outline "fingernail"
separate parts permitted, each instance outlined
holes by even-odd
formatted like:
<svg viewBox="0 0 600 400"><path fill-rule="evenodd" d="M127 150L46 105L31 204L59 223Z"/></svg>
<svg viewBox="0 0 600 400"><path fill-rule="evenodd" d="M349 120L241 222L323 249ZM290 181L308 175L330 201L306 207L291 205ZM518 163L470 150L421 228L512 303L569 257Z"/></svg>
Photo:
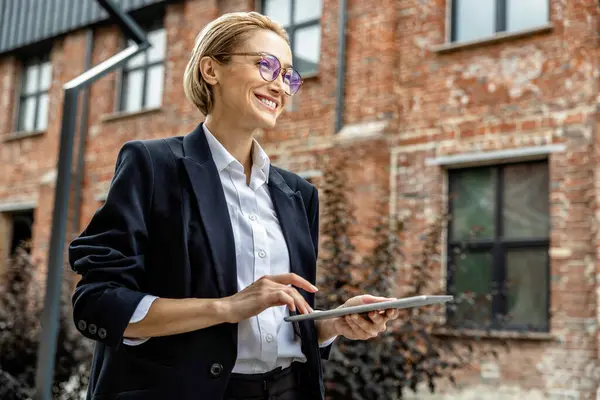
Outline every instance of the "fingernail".
<svg viewBox="0 0 600 400"><path fill-rule="evenodd" d="M314 291L318 291L319 290L316 286L312 285L311 286Z"/></svg>

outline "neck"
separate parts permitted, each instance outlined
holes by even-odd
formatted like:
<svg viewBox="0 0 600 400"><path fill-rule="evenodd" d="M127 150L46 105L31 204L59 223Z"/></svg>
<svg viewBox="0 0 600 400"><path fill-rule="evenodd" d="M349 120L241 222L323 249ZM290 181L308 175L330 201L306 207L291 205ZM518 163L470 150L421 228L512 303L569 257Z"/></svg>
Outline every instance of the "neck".
<svg viewBox="0 0 600 400"><path fill-rule="evenodd" d="M205 123L208 129L230 154L243 165L246 172L250 171L252 163L252 150L254 130L250 131L229 122L228 120L235 120L235 118L230 119L218 118L208 115L205 119Z"/></svg>

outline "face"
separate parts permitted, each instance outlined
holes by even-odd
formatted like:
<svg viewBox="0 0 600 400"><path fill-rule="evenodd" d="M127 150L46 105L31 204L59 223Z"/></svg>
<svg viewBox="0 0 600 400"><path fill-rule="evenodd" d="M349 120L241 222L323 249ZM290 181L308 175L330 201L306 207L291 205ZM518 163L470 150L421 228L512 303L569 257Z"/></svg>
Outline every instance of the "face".
<svg viewBox="0 0 600 400"><path fill-rule="evenodd" d="M230 121L239 121L240 128L251 130L262 128L272 128L275 124L290 97L286 92L289 88L290 78L293 87L299 84L299 77L291 72L281 73L273 80L269 81L264 78L269 76L269 72L279 61L284 69L290 67L292 62L291 49L284 39L274 32L267 30L259 30L249 34L245 43L233 51L236 55L231 55L231 62L227 64L212 62L215 82L213 86L214 92L214 102L212 114ZM264 56L253 54L246 53L263 53ZM264 53L274 56L277 60L269 56ZM276 76L271 73L271 77Z"/></svg>

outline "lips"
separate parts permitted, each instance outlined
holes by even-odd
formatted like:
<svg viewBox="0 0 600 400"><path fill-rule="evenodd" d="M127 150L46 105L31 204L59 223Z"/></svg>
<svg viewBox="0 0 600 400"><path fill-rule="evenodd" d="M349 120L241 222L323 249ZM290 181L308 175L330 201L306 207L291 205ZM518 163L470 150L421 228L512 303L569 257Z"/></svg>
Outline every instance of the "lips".
<svg viewBox="0 0 600 400"><path fill-rule="evenodd" d="M255 96L261 104L273 111L274 111L278 108L279 104L279 102L275 99L271 97L255 94Z"/></svg>

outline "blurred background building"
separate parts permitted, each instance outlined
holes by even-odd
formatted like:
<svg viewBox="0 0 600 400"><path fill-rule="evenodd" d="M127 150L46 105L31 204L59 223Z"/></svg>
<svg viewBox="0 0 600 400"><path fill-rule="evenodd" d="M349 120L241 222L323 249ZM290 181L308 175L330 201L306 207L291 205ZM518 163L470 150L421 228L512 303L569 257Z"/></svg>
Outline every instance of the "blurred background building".
<svg viewBox="0 0 600 400"><path fill-rule="evenodd" d="M438 398L477 399L524 398L582 399L597 389L600 310L599 214L600 200L600 157L598 96L600 15L597 0L347 0L345 36L339 37L340 0L119 0L119 4L146 28L153 47L130 61L127 67L96 82L82 98L69 219L69 239L84 228L107 194L118 149L125 141L187 134L203 119L183 95L182 77L196 35L205 24L224 12L257 10L283 23L290 33L295 64L305 79L304 87L290 102L276 129L261 133L259 139L276 165L291 169L318 185L323 176L317 157L335 148L346 148L357 160L351 173L359 224L367 224L376 198L375 183L389 187L390 213L402 215L410 211L413 229L429 221L445 203L453 214L441 256L441 278L458 293L488 293L488 301L477 305L482 320L495 313L508 314L508 320L485 333L482 342L508 341L512 351L497 361L478 364ZM124 39L93 0L0 0L0 255L4 260L22 240L31 240L33 256L43 267L49 242L61 118L62 84L125 47ZM452 340L482 332L472 325L439 333ZM469 243L465 256L452 261L454 243ZM446 274L449 262L461 265L460 272ZM408 236L406 247L420 239Z"/></svg>

